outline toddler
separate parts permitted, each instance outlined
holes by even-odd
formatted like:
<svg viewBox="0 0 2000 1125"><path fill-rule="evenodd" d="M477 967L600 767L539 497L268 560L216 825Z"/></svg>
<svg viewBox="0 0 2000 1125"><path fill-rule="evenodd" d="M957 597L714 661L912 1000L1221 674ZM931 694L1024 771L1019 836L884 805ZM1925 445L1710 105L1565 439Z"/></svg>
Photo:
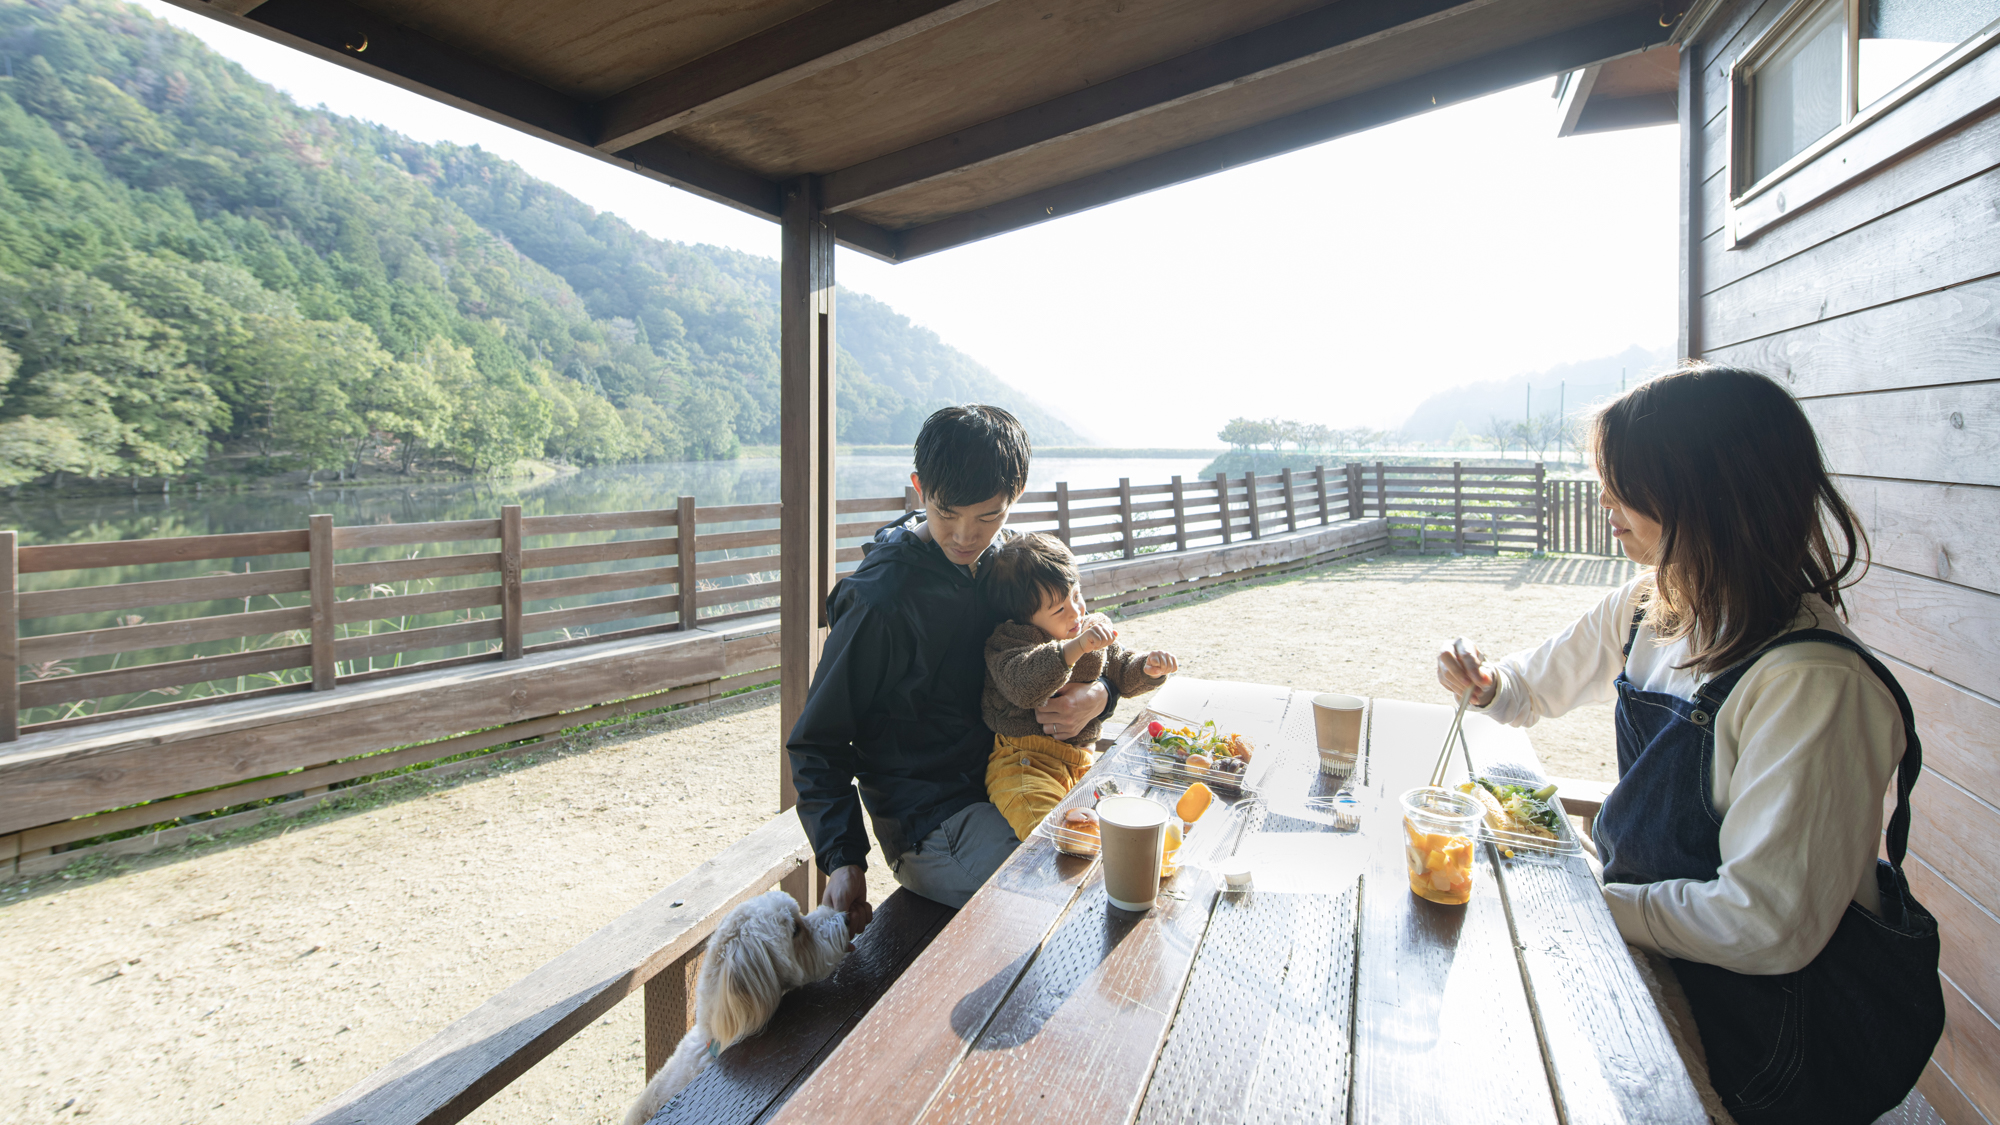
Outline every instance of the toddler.
<svg viewBox="0 0 2000 1125"><path fill-rule="evenodd" d="M1105 676L1122 697L1157 689L1178 666L1170 652L1132 653L1115 644L1117 634L1104 614L1086 614L1075 558L1059 538L1034 532L1006 541L980 572L984 596L1004 619L985 643L987 673L982 699L983 720L996 733L985 780L989 798L1023 841L1089 770L1102 722L1094 719L1066 743L1047 736L1034 712L1069 682L1088 683Z"/></svg>

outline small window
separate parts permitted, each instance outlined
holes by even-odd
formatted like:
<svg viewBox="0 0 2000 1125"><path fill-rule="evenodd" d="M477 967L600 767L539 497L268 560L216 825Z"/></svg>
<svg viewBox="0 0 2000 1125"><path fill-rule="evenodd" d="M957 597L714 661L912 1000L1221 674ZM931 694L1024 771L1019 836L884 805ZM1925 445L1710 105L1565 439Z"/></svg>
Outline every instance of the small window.
<svg viewBox="0 0 2000 1125"><path fill-rule="evenodd" d="M1860 13L1857 70L1857 104L1865 110L2000 16L2000 0L1863 0Z"/></svg>
<svg viewBox="0 0 2000 1125"><path fill-rule="evenodd" d="M1739 196L1915 77L2000 16L2000 0L1808 0L1782 16L1737 64L1734 74L1732 194Z"/></svg>

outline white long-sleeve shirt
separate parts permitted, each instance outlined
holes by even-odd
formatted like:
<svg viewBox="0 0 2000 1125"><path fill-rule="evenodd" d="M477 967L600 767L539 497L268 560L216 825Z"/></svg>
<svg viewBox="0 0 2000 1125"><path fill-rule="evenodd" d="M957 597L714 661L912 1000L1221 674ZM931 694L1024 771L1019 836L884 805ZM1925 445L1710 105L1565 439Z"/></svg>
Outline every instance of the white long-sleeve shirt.
<svg viewBox="0 0 2000 1125"><path fill-rule="evenodd" d="M1874 870L1883 817L1882 800L1906 746L1902 720L1893 696L1855 653L1831 644L1806 641L1763 655L1740 680L1715 718L1711 800L1720 816L1720 869L1714 881L1669 880L1643 885L1609 883L1602 889L1625 940L1663 954L1751 974L1779 974L1801 969L1825 947L1850 900L1880 912ZM1582 705L1613 699L1621 666L1637 688L1689 700L1710 677L1675 666L1688 661L1687 640L1661 644L1643 624L1628 660L1622 653L1638 593L1648 574L1625 586L1541 646L1497 661L1498 690L1486 713L1501 722L1524 727ZM1808 597L1792 628L1823 628L1851 636L1823 599Z"/></svg>

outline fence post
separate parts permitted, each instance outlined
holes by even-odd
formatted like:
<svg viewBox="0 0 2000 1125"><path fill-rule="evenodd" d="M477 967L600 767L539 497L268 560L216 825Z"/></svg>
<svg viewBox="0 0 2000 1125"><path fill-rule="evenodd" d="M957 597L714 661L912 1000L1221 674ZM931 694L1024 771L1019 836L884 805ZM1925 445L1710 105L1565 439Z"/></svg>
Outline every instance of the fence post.
<svg viewBox="0 0 2000 1125"><path fill-rule="evenodd" d="M904 489L904 509L906 513L919 510L919 495L917 490L914 486L906 485Z"/></svg>
<svg viewBox="0 0 2000 1125"><path fill-rule="evenodd" d="M1057 482L1055 487L1056 501L1057 535L1066 546L1070 545L1071 537L1071 512L1068 482Z"/></svg>
<svg viewBox="0 0 2000 1125"><path fill-rule="evenodd" d="M678 578L677 582L678 592L677 628L680 632L692 629L698 624L697 531L696 500L691 496L680 496L678 502L678 511L676 527ZM906 491L906 503L911 500Z"/></svg>
<svg viewBox="0 0 2000 1125"><path fill-rule="evenodd" d="M1229 484L1227 474L1218 472L1215 479L1221 523L1222 542L1226 545L1232 542L1232 531L1228 500Z"/></svg>
<svg viewBox="0 0 2000 1125"><path fill-rule="evenodd" d="M1454 461L1454 551L1462 555L1464 551L1463 480L1462 462Z"/></svg>
<svg viewBox="0 0 2000 1125"><path fill-rule="evenodd" d="M1325 525L1330 523L1330 499L1328 493L1328 478L1325 464L1321 463L1315 467L1315 473L1317 486L1320 523Z"/></svg>
<svg viewBox="0 0 2000 1125"><path fill-rule="evenodd" d="M506 660L519 659L523 654L522 537L520 505L503 505L501 512L501 550L502 612L503 628L502 657Z"/></svg>
<svg viewBox="0 0 2000 1125"><path fill-rule="evenodd" d="M1174 475L1171 482L1176 546L1177 551L1187 550L1185 493L1182 476Z"/></svg>
<svg viewBox="0 0 2000 1125"><path fill-rule="evenodd" d="M18 740L20 723L19 708L18 548L18 533L14 530L0 531L0 661L4 661L5 679L4 695L0 695L0 741Z"/></svg>
<svg viewBox="0 0 2000 1125"><path fill-rule="evenodd" d="M1130 479L1121 477L1119 482L1120 500L1120 515L1122 535L1122 553L1125 558L1133 558L1135 553L1133 508Z"/></svg>
<svg viewBox="0 0 2000 1125"><path fill-rule="evenodd" d="M1542 498L1546 479L1546 468L1544 462L1537 462L1535 474L1536 487L1534 491L1536 500L1535 522L1537 534L1536 541L1536 550L1537 554L1546 553L1547 547L1546 526L1544 516L1546 508Z"/></svg>
<svg viewBox="0 0 2000 1125"><path fill-rule="evenodd" d="M309 517L309 618L312 685L315 691L332 690L336 685L334 606L336 601L334 581L333 516L329 514L316 514Z"/></svg>
<svg viewBox="0 0 2000 1125"><path fill-rule="evenodd" d="M694 1021L695 987L699 968L706 945L705 940L645 982L644 986L645 1078L650 1078L665 1062Z"/></svg>
<svg viewBox="0 0 2000 1125"><path fill-rule="evenodd" d="M1254 470L1245 472L1245 480L1250 529L1250 535L1253 540L1261 538L1261 516L1259 499L1257 493L1257 479Z"/></svg>
<svg viewBox="0 0 2000 1125"><path fill-rule="evenodd" d="M1365 518L1365 503L1363 494L1359 463L1346 463L1345 471L1347 494L1347 516L1351 521Z"/></svg>
<svg viewBox="0 0 2000 1125"><path fill-rule="evenodd" d="M1386 488L1386 480L1384 463L1379 461L1375 464L1376 472L1376 478L1378 509L1378 514L1386 520L1388 515L1388 498Z"/></svg>
<svg viewBox="0 0 2000 1125"><path fill-rule="evenodd" d="M1293 470L1288 466L1281 470L1281 476L1288 533L1296 530L1296 508Z"/></svg>

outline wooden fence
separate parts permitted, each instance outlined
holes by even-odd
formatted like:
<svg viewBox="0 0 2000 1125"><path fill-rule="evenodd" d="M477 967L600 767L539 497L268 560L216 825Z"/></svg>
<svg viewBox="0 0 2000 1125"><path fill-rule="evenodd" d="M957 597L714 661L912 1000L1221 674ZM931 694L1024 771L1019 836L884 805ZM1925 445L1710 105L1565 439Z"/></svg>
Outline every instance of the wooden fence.
<svg viewBox="0 0 2000 1125"><path fill-rule="evenodd" d="M18 675L0 689L0 742L30 732L273 693L314 690L412 672L694 627L772 611L778 603L778 503L701 507L683 496L675 507L647 511L530 516L508 505L497 519L335 528L330 516L312 516L305 530L15 547L13 531L0 531L0 653L14 648ZM1265 473L1073 490L1067 483L1020 498L1009 525L1057 534L1087 563L1225 545L1373 515L1386 520L1392 550L1620 552L1596 513L1592 481L1547 481L1542 467L1376 463ZM859 564L862 540L916 503L906 495L838 501L839 570ZM119 574L165 564L222 565L193 577L75 583L80 571ZM69 571L65 585L20 591L18 577Z"/></svg>
<svg viewBox="0 0 2000 1125"><path fill-rule="evenodd" d="M1544 502L1548 532L1548 550L1561 553L1591 554L1624 557L1622 546L1610 533L1604 512L1599 503L1600 487L1596 480L1567 480L1546 481Z"/></svg>

